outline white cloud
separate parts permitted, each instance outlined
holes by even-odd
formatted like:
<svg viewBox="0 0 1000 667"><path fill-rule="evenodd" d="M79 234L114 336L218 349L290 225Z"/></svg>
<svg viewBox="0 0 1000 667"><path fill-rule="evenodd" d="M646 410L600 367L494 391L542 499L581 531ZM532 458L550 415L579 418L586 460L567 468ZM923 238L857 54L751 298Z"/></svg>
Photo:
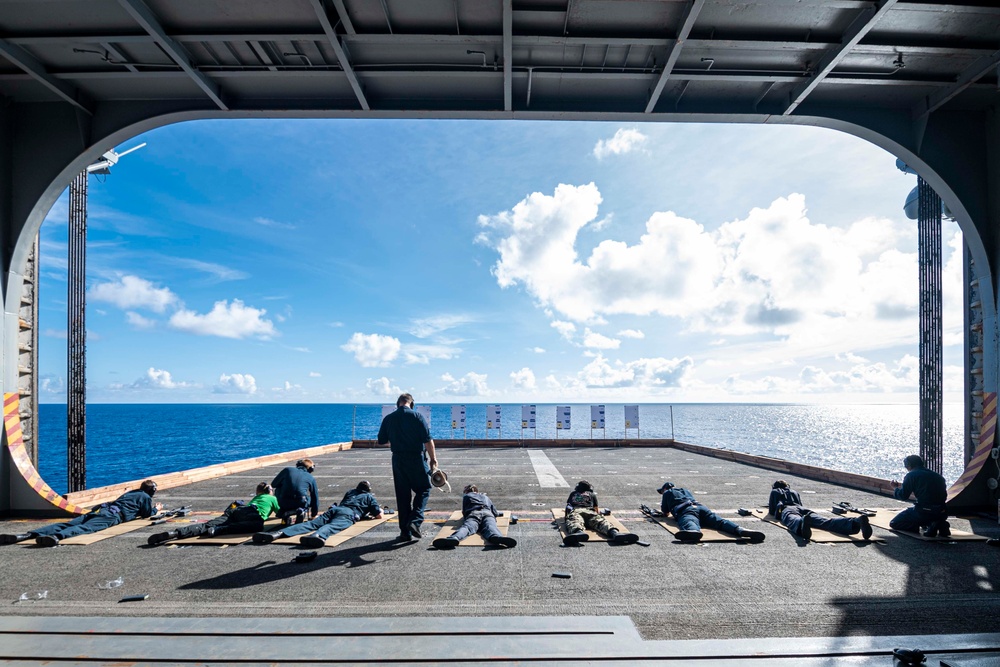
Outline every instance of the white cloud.
<svg viewBox="0 0 1000 667"><path fill-rule="evenodd" d="M172 328L197 335L216 336L225 338L240 339L251 337L267 340L275 336L277 332L272 322L263 317L268 311L247 306L239 299L234 299L231 305L225 300L216 302L211 311L203 315L183 308L174 313L168 322Z"/></svg>
<svg viewBox="0 0 1000 667"><path fill-rule="evenodd" d="M392 336L376 334L364 334L357 332L352 335L348 342L340 348L355 355L355 360L363 367L382 367L389 366L394 359L399 355L401 348L401 342Z"/></svg>
<svg viewBox="0 0 1000 667"><path fill-rule="evenodd" d="M634 329L626 329L619 331L616 335L623 338L638 339L644 339L645 335L643 331Z"/></svg>
<svg viewBox="0 0 1000 667"><path fill-rule="evenodd" d="M441 380L449 384L437 391L440 393L458 396L483 396L488 395L490 391L487 385L487 375L469 372L464 376L457 379L447 373L441 376Z"/></svg>
<svg viewBox="0 0 1000 667"><path fill-rule="evenodd" d="M412 320L410 329L410 333L417 338L426 338L446 330L462 326L469 323L476 321L475 317L465 314L445 314L432 317Z"/></svg>
<svg viewBox="0 0 1000 667"><path fill-rule="evenodd" d="M164 312L167 307L177 304L180 299L167 287L156 287L153 283L133 275L124 275L116 282L110 282L95 284L88 291L88 298L93 301L101 301L111 303L122 309L130 309L143 308L159 313Z"/></svg>
<svg viewBox="0 0 1000 667"><path fill-rule="evenodd" d="M902 392L911 393L917 391L919 384L919 361L914 355L905 355L894 362L866 363L863 359L847 370L828 370L812 365L802 367L797 377L774 376L770 375L754 380L744 380L738 375L731 376L723 384L723 389L729 393L738 395L783 393L788 394L819 393L885 393Z"/></svg>
<svg viewBox="0 0 1000 667"><path fill-rule="evenodd" d="M224 374L220 375L219 382L213 388L213 393L226 394L242 394L251 395L257 392L256 380L253 375L247 374L233 373L235 374Z"/></svg>
<svg viewBox="0 0 1000 667"><path fill-rule="evenodd" d="M557 320L550 323L550 326L556 329L562 337L571 342L576 331L576 326L571 322Z"/></svg>
<svg viewBox="0 0 1000 667"><path fill-rule="evenodd" d="M522 370L511 372L510 374L514 387L522 389L535 389L537 385L535 376L532 370L527 367L520 369Z"/></svg>
<svg viewBox="0 0 1000 667"><path fill-rule="evenodd" d="M402 347L402 352L404 356L406 364L427 364L433 359L453 359L461 353L460 349L449 345L419 344L407 344Z"/></svg>
<svg viewBox="0 0 1000 667"><path fill-rule="evenodd" d="M312 371L308 373L308 377L314 378L318 378L323 376L318 372Z"/></svg>
<svg viewBox="0 0 1000 667"><path fill-rule="evenodd" d="M40 378L39 388L39 392L43 394L50 394L61 395L65 394L66 390L64 381L62 377L54 376L44 376Z"/></svg>
<svg viewBox="0 0 1000 667"><path fill-rule="evenodd" d="M540 347L534 347L529 350L537 354L543 354L547 351L544 348Z"/></svg>
<svg viewBox="0 0 1000 667"><path fill-rule="evenodd" d="M294 384L286 380L281 387L273 387L272 390L273 392L286 394L293 393L293 394L302 392L302 385Z"/></svg>
<svg viewBox="0 0 1000 667"><path fill-rule="evenodd" d="M612 138L605 140L599 140L593 150L593 154L599 161L610 155L619 155L628 153L640 148L647 143L648 137L635 128L621 128L617 130Z"/></svg>
<svg viewBox="0 0 1000 667"><path fill-rule="evenodd" d="M599 243L584 260L577 256L578 233L597 218L601 196L594 184L579 186L559 185L551 196L534 193L510 210L491 217L480 216L485 238L500 255L492 270L500 288L520 285L555 319L552 325L569 341L575 332L571 321L593 324L606 315L660 315L682 318L686 331L731 336L769 334L783 339L789 350L812 349L827 355L863 339L884 346L913 342L916 335L916 256L889 246L911 233L894 221L866 219L844 228L816 224L807 219L804 196L796 194L774 200L767 209L755 208L743 219L725 223L713 231L671 212L656 212L647 219L645 232L634 245L608 239ZM949 276L959 274L948 262Z"/></svg>
<svg viewBox="0 0 1000 667"><path fill-rule="evenodd" d="M682 386L686 376L695 364L690 357L669 359L663 358L642 358L628 362L617 360L612 364L604 356L597 355L577 376L589 388L649 388Z"/></svg>
<svg viewBox="0 0 1000 667"><path fill-rule="evenodd" d="M366 382L366 386L370 393L380 397L386 397L393 396L398 397L403 391L396 385L392 384L393 380L384 376L377 378L368 378Z"/></svg>
<svg viewBox="0 0 1000 667"><path fill-rule="evenodd" d="M170 372L165 370L150 367L147 371L146 375L136 380L130 387L140 389L174 389L191 387L196 385L190 383L174 381Z"/></svg>
<svg viewBox="0 0 1000 667"><path fill-rule="evenodd" d="M619 349L621 341L617 339L613 339L598 333L592 331L586 327L584 334L583 343L584 347L598 349Z"/></svg>
<svg viewBox="0 0 1000 667"><path fill-rule="evenodd" d="M155 320L147 318L133 311L126 311L126 319L129 325L136 329L140 329L144 330L153 328L156 324Z"/></svg>

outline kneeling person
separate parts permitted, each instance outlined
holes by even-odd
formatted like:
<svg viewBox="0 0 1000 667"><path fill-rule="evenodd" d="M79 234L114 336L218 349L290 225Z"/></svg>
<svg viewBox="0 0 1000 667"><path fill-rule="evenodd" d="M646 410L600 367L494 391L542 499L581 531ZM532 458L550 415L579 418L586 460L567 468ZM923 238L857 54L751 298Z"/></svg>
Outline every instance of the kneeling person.
<svg viewBox="0 0 1000 667"><path fill-rule="evenodd" d="M872 531L868 516L830 518L824 517L801 505L801 496L789 487L786 481L778 480L773 483L769 498L769 512L793 534L810 540L813 526L830 532L847 536L856 534L860 532L864 540L870 540Z"/></svg>
<svg viewBox="0 0 1000 667"><path fill-rule="evenodd" d="M470 535L478 533L482 534L484 541L489 544L511 548L517 545L516 540L502 535L497 526L496 519L500 514L488 496L479 492L475 484L468 484L463 491L463 505L462 510L464 522L451 536L435 539L432 545L439 549L452 549L458 546L462 539Z"/></svg>
<svg viewBox="0 0 1000 667"><path fill-rule="evenodd" d="M224 511L223 515L204 523L190 524L152 535L148 539L148 544L156 545L169 540L196 537L204 535L209 537L227 534L245 534L254 533L262 529L267 518L279 511L277 499L273 494L273 488L266 482L262 482L256 486L256 494L249 502L235 501Z"/></svg>
<svg viewBox="0 0 1000 667"><path fill-rule="evenodd" d="M947 499L947 486L944 478L939 474L926 468L923 459L918 455L910 455L903 460L907 473L901 484L893 479L894 497L900 500L908 500L912 494L915 498L915 505L900 512L890 521L890 527L896 530L918 532L923 527L925 537L951 537L950 524L947 520L947 510L945 506Z"/></svg>
<svg viewBox="0 0 1000 667"><path fill-rule="evenodd" d="M656 491L661 494L661 510L664 515L672 514L677 522L679 529L676 537L683 542L698 542L703 538L702 527L709 528L747 540L752 543L759 543L765 540L765 533L743 528L734 522L723 518L710 509L698 502L686 488L676 488L671 482L667 482Z"/></svg>
<svg viewBox="0 0 1000 667"><path fill-rule="evenodd" d="M590 539L585 530L592 530L607 538L611 542L617 544L631 544L638 541L638 535L631 533L620 533L600 512L596 494L592 485L587 480L581 480L568 497L565 509L565 519L566 535L563 542L569 546Z"/></svg>
<svg viewBox="0 0 1000 667"><path fill-rule="evenodd" d="M377 500L371 492L371 487L369 481L361 481L356 488L347 492L339 504L331 505L329 509L320 516L307 522L292 525L273 532L258 532L253 538L254 544L268 544L277 539L299 535L304 535L300 540L300 544L312 548L324 547L327 538L342 531L364 518L377 519L382 517L382 511ZM305 535L314 531L314 535Z"/></svg>
<svg viewBox="0 0 1000 667"><path fill-rule="evenodd" d="M104 503L94 508L88 513L77 517L70 521L51 525L21 534L0 536L0 544L11 544L34 538L37 545L49 547L57 546L62 539L101 531L110 527L139 518L148 518L163 507L160 503L153 504L152 497L156 493L157 485L153 480L145 480L139 489L127 492L110 503Z"/></svg>

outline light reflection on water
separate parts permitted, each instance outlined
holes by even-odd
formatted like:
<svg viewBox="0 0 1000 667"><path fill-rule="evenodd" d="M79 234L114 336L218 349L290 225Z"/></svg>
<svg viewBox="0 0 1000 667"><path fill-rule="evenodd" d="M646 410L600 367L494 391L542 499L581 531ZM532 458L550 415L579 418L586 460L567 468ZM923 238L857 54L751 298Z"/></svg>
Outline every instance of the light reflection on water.
<svg viewBox="0 0 1000 667"><path fill-rule="evenodd" d="M92 487L238 459L350 440L375 438L381 418L380 405L118 405L96 404L88 406L88 486ZM918 451L918 408L914 405L816 406L757 404L650 404L640 405L640 430L629 430L628 437L675 438L693 444L725 448L884 478L902 477L902 457ZM502 406L502 430L486 432L486 404L466 405L467 427L465 433L451 429L451 405L432 405L432 435L436 438L558 438L625 438L623 404L606 404L606 430L591 431L590 405L572 405L572 429L556 433L554 404L537 406L537 430L521 431L521 404ZM39 407L40 473L56 491L66 491L65 405L44 404ZM946 479L953 481L962 473L963 405L947 404L944 415L944 455Z"/></svg>

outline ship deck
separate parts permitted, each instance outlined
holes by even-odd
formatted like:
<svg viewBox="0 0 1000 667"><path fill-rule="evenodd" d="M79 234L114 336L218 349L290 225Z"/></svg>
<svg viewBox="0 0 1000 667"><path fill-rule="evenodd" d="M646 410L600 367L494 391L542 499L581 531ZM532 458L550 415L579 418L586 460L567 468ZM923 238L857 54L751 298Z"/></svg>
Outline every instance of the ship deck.
<svg viewBox="0 0 1000 667"><path fill-rule="evenodd" d="M619 616L630 619L642 640L634 643L686 640L753 640L781 638L826 638L843 648L853 640L890 635L926 636L995 632L1000 614L1000 551L981 542L932 543L874 528L884 542L827 544L800 541L781 527L736 514L737 507L763 507L774 478L786 478L812 509L825 510L839 500L863 507L900 507L904 504L882 496L668 447L547 448L541 451L569 484L585 478L594 484L601 503L650 546L597 543L565 548L551 522L551 508L563 507L569 488L542 487L526 448L440 448L440 466L448 472L453 492L432 491L427 519L441 522L461 505L461 486L474 481L503 510L519 517L508 533L519 542L514 549L465 548L441 552L430 547L436 528L425 524L423 540L400 544L396 522L383 523L304 564L292 561L299 547L247 544L227 547L149 548L146 537L164 527L144 528L86 546L47 548L20 545L0 546L1 617L89 617L242 617L258 628L262 618L300 618L299 631L328 630L339 623L309 618L447 618L450 630L481 629L487 617L502 627L514 617L600 617L614 628ZM766 533L766 542L753 545L730 542L687 545L641 515L639 505L659 506L656 488L666 480L693 490L701 501L724 516ZM334 502L361 479L369 479L380 502L394 506L389 451L357 448L315 458L322 505ZM187 504L200 511L220 510L235 498L248 498L259 481L271 481L281 464L160 491L156 498L170 508ZM954 527L993 537L1000 536L994 519L953 519ZM0 532L25 532L42 521L0 521ZM46 599L13 603L23 592L32 595L48 590ZM97 585L121 577L124 584L109 591ZM121 604L119 598L148 593L147 600ZM220 621L209 620L201 625L218 630ZM556 572L571 572L572 579L554 578Z"/></svg>

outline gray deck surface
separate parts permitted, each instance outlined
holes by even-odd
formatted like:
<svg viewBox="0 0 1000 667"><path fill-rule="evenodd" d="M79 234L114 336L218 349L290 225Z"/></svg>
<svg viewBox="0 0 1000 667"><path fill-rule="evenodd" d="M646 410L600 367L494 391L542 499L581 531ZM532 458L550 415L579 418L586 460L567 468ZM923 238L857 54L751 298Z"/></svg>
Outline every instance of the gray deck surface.
<svg viewBox="0 0 1000 667"><path fill-rule="evenodd" d="M508 532L520 543L513 549L472 548L441 552L430 547L436 527L426 526L424 540L399 544L395 522L383 524L303 565L292 561L298 547L241 545L235 547L147 548L146 537L164 527L146 528L88 546L33 547L0 545L0 616L83 616L406 617L627 616L645 640L680 640L990 633L1000 628L1000 550L980 543L928 543L876 529L887 541L881 544L806 544L779 527L736 515L735 508L764 505L776 473L672 449L628 448L545 449L545 453L570 484L585 477L595 485L600 501L651 546L595 544L564 548L550 521L550 508L563 506L569 488L540 488L526 449L499 449L441 449L438 456L452 483L453 493L432 492L429 518L443 522L460 505L462 485L474 481L504 511L514 511L522 520ZM756 545L729 543L681 545L664 529L641 518L639 503L658 507L657 487L668 479L693 491L701 501L728 517L766 533L766 542ZM336 501L360 479L369 479L379 500L394 507L389 451L356 449L316 459L322 505ZM156 498L169 506L188 504L199 510L220 510L234 498L248 498L259 481L271 481L279 466L162 491ZM827 484L785 476L810 508L827 510L835 500L871 507L903 506L892 500ZM986 519L952 521L955 527L1000 537L998 525ZM0 532L22 532L40 524L36 521L3 521ZM45 600L13 603L23 592L49 591ZM299 632L331 629L330 624L305 620ZM147 601L119 604L121 596L148 593ZM122 587L105 591L96 584L123 577ZM571 571L572 579L553 579L554 571ZM205 628L218 631L218 624L206 620ZM460 619L449 630L463 629Z"/></svg>

